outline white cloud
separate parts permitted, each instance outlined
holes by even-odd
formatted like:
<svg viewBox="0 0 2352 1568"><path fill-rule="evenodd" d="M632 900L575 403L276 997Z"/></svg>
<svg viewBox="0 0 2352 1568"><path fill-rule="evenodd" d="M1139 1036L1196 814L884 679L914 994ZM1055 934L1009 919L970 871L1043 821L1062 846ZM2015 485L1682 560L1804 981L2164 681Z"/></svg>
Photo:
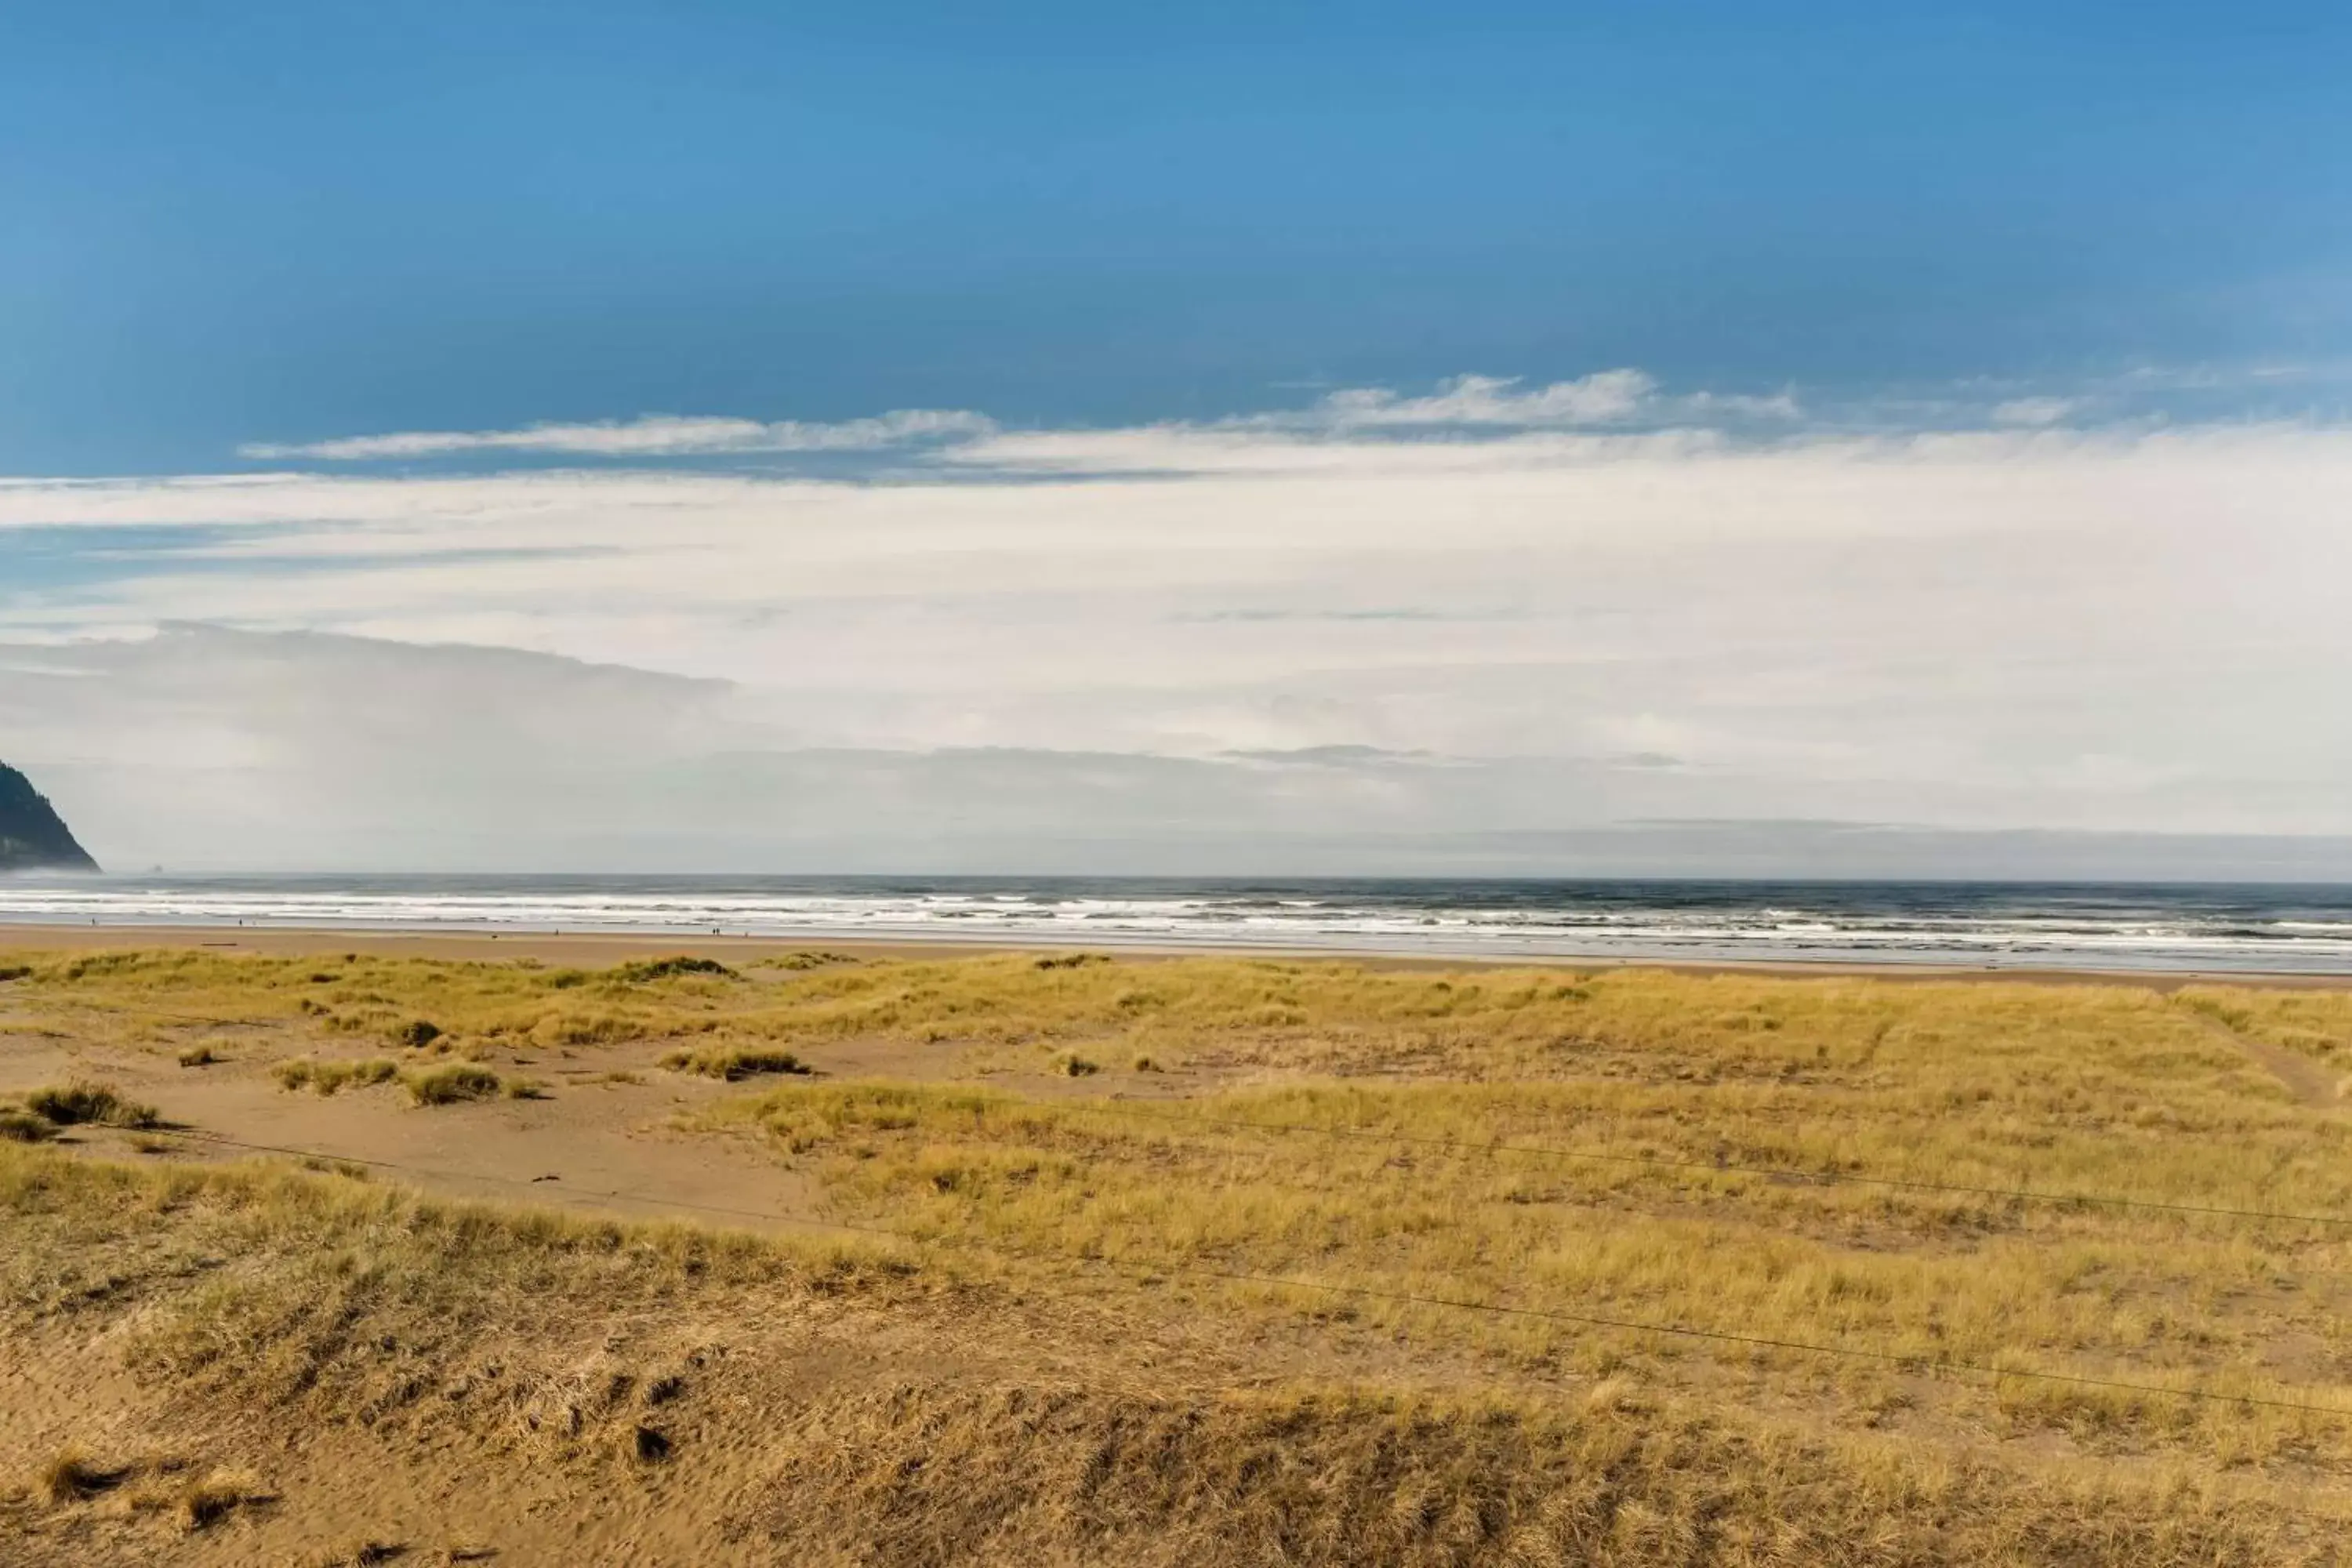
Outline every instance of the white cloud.
<svg viewBox="0 0 2352 1568"><path fill-rule="evenodd" d="M0 658L0 732L16 761L122 755L124 746L228 757L266 730L269 756L361 752L348 727L371 714L392 732L529 766L495 731L490 679L353 680L274 729L270 703L317 648L298 639L246 663L165 659L137 676L100 657L170 623L501 647L726 681L723 700L557 683L543 700L551 725L701 776L735 751L1142 754L1202 763L1231 752L1363 746L1454 762L1524 758L1582 780L1589 759L1667 752L1678 766L1627 770L1547 816L1522 796L1420 791L1416 832L1487 819L1564 829L1628 816L1725 815L2201 832L2352 832L2352 730L2326 721L2352 675L2352 619L2341 614L2352 536L2332 498L2352 492L2352 434L2328 427L2007 428L1870 438L1796 433L1760 442L1639 421L1616 431L1502 426L1482 439L1422 439L1425 427L1279 429L1233 422L981 437L919 479L866 481L615 469L406 477L311 475L0 482L0 553L23 528L71 539L72 572L0 582L0 639L47 648ZM878 774L797 771L788 815L847 810L823 794ZM248 717L188 735L232 665L253 691ZM27 708L69 655L82 698ZM669 706L700 724L688 746L650 716ZM1045 770L1037 787L1085 796L1082 773ZM1403 786L1388 774L1346 785L1357 804ZM86 695L113 686L147 693L131 705ZM1278 769L1312 798L1318 769ZM551 740L545 754L604 764Z"/></svg>
<svg viewBox="0 0 2352 1568"><path fill-rule="evenodd" d="M240 448L240 456L257 460L302 459L352 461L437 457L482 452L535 452L614 458L659 458L754 453L863 452L919 443L972 438L993 432L994 421L970 411L918 409L839 422L759 421L740 418L646 416L633 420L575 424L543 424L510 430L464 432L409 432L339 438L302 444L253 443Z"/></svg>
<svg viewBox="0 0 2352 1568"><path fill-rule="evenodd" d="M1803 413L1792 391L1761 395L1705 392L1671 396L1643 370L1621 368L1530 387L1517 379L1466 374L1441 383L1433 393L1413 396L1388 387L1336 390L1311 405L1171 427L1211 436L1251 433L1374 437L1445 431L1467 433L1605 428L1636 424L1706 429L1719 425L1796 421ZM832 423L648 416L627 421L537 425L511 430L398 432L300 443L251 442L239 449L247 459L352 462L513 452L618 458L674 458L740 454L877 452L901 447L952 447L998 436L999 425L982 413L951 410L900 410L876 416ZM1012 439L1117 434L1113 432L1021 432Z"/></svg>
<svg viewBox="0 0 2352 1568"><path fill-rule="evenodd" d="M1636 368L1619 368L1529 387L1520 379L1465 374L1443 383L1430 395L1411 397L1388 387L1338 390L1306 410L1254 416L1223 422L1229 427L1360 434L1424 429L1576 430L1632 425L1706 428L1726 424L1797 421L1804 412L1792 390L1764 395L1707 392L1667 395L1654 377Z"/></svg>
<svg viewBox="0 0 2352 1568"><path fill-rule="evenodd" d="M2081 412L2086 406L2081 399L2057 396L2031 396L2002 401L1990 409L1990 418L1998 425L2015 426L2042 427L2059 425Z"/></svg>
<svg viewBox="0 0 2352 1568"><path fill-rule="evenodd" d="M1386 388L1345 389L1332 393L1306 416L1289 417L1301 425L1347 430L1386 427L1445 426L1565 426L1615 423L1633 418L1654 401L1658 387L1654 378L1637 369L1617 369L1522 390L1518 379L1467 374L1444 382L1433 395L1410 398Z"/></svg>
<svg viewBox="0 0 2352 1568"><path fill-rule="evenodd" d="M1653 442L1643 450L1703 449L1732 440L1750 445L1863 435L1898 439L1973 430L2092 430L2099 419L2120 432L2164 422L2166 396L2299 384L2314 379L2306 370L2138 372L2051 391L1979 380L1923 393L1806 401L1791 387L1769 393L1669 390L1647 371L1623 366L1548 383L1476 374L1456 375L1421 394L1387 386L1343 387L1303 406L1130 427L1009 428L971 410L909 409L836 422L649 415L627 420L539 424L508 430L392 432L299 443L251 442L238 451L247 460L343 463L535 454L614 461L710 458L761 454L889 457L898 475L911 463L967 469L981 466L1043 472L1133 472L1173 463L1216 469L1366 468L1380 447L1399 465L1480 466L1479 447L1517 443L1516 462L1538 455L1569 461L1610 454L1630 440ZM205 478L180 481L190 486L240 481Z"/></svg>

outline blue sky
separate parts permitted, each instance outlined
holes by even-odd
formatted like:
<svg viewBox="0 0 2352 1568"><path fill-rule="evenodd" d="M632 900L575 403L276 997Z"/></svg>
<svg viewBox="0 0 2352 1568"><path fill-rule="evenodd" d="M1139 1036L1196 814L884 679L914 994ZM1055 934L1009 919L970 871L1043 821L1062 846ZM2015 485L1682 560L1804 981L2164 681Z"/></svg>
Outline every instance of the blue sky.
<svg viewBox="0 0 2352 1568"><path fill-rule="evenodd" d="M2296 371L2263 407L2340 407L2352 341L2351 11L2326 5L1064 6L248 4L15 7L0 58L0 473L114 474L232 466L240 443L675 413L834 420L895 407L981 408L1008 421L1085 425L1213 415L1296 401L1300 384L1416 384L1468 370L1547 380L1630 363L1677 383L1762 393L1792 383L1818 396L1927 392L1974 378L2058 386L2127 372Z"/></svg>
<svg viewBox="0 0 2352 1568"><path fill-rule="evenodd" d="M1917 869L1965 873L1985 839L2022 829L2129 847L2067 863L2117 870L2352 866L2352 13L2341 5L1192 5L1187 7L410 4L15 6L0 38L0 757L33 772L104 860L118 864L638 869L1572 870L1622 830L1654 857L1659 822L1898 824L1947 844ZM1741 864L1821 872L1819 833ZM1694 831L1682 859L1607 863L1706 873L1717 830ZM2167 858L2147 846L2202 835L2235 850Z"/></svg>

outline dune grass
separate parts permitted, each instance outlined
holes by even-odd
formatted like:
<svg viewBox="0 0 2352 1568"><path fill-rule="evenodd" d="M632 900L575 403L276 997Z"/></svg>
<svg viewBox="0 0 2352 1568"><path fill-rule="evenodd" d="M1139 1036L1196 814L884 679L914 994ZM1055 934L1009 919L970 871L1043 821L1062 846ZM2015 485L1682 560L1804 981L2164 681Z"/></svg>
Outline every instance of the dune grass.
<svg viewBox="0 0 2352 1568"><path fill-rule="evenodd" d="M26 1143L46 1142L56 1135L56 1126L46 1118L19 1106L0 1104L0 1141Z"/></svg>
<svg viewBox="0 0 2352 1568"><path fill-rule="evenodd" d="M393 1081L399 1074L398 1065L387 1058L315 1061L307 1058L297 1058L277 1063L270 1071L280 1087L292 1091L305 1089L322 1096L332 1096L347 1086L370 1087Z"/></svg>
<svg viewBox="0 0 2352 1568"><path fill-rule="evenodd" d="M41 1468L35 1483L37 1492L54 1505L88 1499L110 1489L117 1481L119 1473L100 1464L86 1448L77 1444L64 1447Z"/></svg>
<svg viewBox="0 0 2352 1568"><path fill-rule="evenodd" d="M129 1129L151 1128L158 1123L158 1112L154 1107L125 1099L109 1085L79 1079L64 1085L37 1088L22 1095L23 1110L58 1126L93 1124Z"/></svg>
<svg viewBox="0 0 2352 1568"><path fill-rule="evenodd" d="M444 1105L499 1096L506 1087L498 1072L468 1063L451 1063L428 1068L414 1069L401 1074L399 1079L417 1106Z"/></svg>
<svg viewBox="0 0 2352 1568"><path fill-rule="evenodd" d="M177 1499L177 1514L183 1528L189 1531L204 1531L220 1523L240 1508L253 1502L266 1500L268 1494L250 1472L215 1468L189 1484Z"/></svg>
<svg viewBox="0 0 2352 1568"><path fill-rule="evenodd" d="M1982 983L1918 984L1502 968L1447 973L1275 960L1052 961L1014 954L928 962L850 962L829 954L761 961L755 977L701 967L711 961L651 960L600 971L352 954L340 962L136 950L66 958L21 954L27 977L10 992L18 1012L97 1039L159 1039L205 1022L265 1024L323 1041L372 1037L457 1056L481 1044L518 1049L634 1041L762 1045L809 1052L827 1041L882 1037L966 1047L1079 1051L1091 1058L1299 1075L1428 1072L1453 1078L1527 1079L1604 1074L1826 1084L1904 1073L1924 1095L1990 1088L2000 1100L2025 1105L2092 1100L2107 1117L2130 1118L2141 1108L2111 1092L2149 1064L2170 1070L2189 1058L2256 1087L2265 1081L2212 1037L2215 1021L2328 1062L2352 1061L2352 993L2200 985L2170 997L2141 987ZM1953 1068L1962 1051L1974 1059L2016 1054L2032 1074L2006 1085ZM411 1037L421 1021L436 1031L421 1047Z"/></svg>
<svg viewBox="0 0 2352 1568"><path fill-rule="evenodd" d="M475 1465L564 1462L583 1479L644 1464L644 1432L659 1437L663 1463L694 1475L694 1436L743 1400L786 1413L761 1432L772 1479L744 1499L729 1529L798 1561L1244 1563L2321 1563L2343 1520L2252 1485L2022 1462L1972 1449L1940 1452L1882 1434L1832 1434L1613 1377L1566 1397L1524 1382L1461 1392L1306 1381L1227 1393L1172 1371L1206 1352L1114 1312L931 1278L931 1266L866 1239L772 1241L426 1200L380 1184L262 1166L138 1169L0 1149L0 1217L16 1245L0 1258L0 1323L25 1347L122 1320L141 1385L273 1420L340 1419L360 1410L385 1445L463 1446ZM875 1339L959 1345L952 1373L887 1372L780 1398L800 1373L787 1351L723 1357L674 1376L665 1346L766 1320L823 1366ZM170 1500L182 1529L208 1528L267 1489L252 1475L205 1472ZM188 1263L225 1255L240 1265L215 1278ZM1201 1318L1207 1342L1231 1341L1231 1327Z"/></svg>
<svg viewBox="0 0 2352 1568"><path fill-rule="evenodd" d="M425 1203L380 1184L155 1164L135 1177L34 1148L1 1148L0 1214L29 1247L0 1263L0 1284L69 1318L77 1279L108 1279L105 1311L155 1305L139 1364L169 1386L219 1390L249 1374L253 1398L467 1422L426 1397L528 1302L541 1368L497 1394L499 1442L584 1442L640 1470L645 1403L545 1405L613 1317L767 1323L778 1310L877 1312L917 1363L965 1369L790 1404L762 1521L811 1562L857 1558L829 1521L854 1517L878 1560L1695 1563L2321 1562L2351 1491L2352 1111L2298 1099L2242 1040L2336 1065L2352 1060L2352 993L1504 970L1444 972L1245 959L1138 961L1076 955L564 970L510 964L132 953L91 965L30 955L10 998L20 1017L175 1050L185 1019L240 1019L318 1052L430 1017L438 1032L397 1070L419 1104L497 1094L528 1079L465 1059L571 1050L733 1080L877 1045L929 1068L924 1082L811 1075L699 1104L680 1128L758 1140L811 1183L813 1213L887 1234L772 1244ZM1979 1374L1985 1367L2137 1384L2159 1393ZM218 1277L167 1270L192 1252L255 1260ZM2311 1404L2322 1413L2171 1396L2168 1389Z"/></svg>
<svg viewBox="0 0 2352 1568"><path fill-rule="evenodd" d="M2062 1429L2148 1453L2184 1447L2226 1460L2314 1449L2352 1457L2352 1387L2322 1359L2293 1374L2271 1357L2280 1346L2336 1342L2352 1300L2342 1277L2352 1250L2347 1227L2230 1219L1715 1172L1703 1155L1681 1167L1629 1163L1668 1152L1681 1100L1630 1086L1353 1086L1235 1092L1174 1106L1038 1100L961 1088L876 1084L793 1088L719 1110L714 1122L758 1125L784 1156L818 1173L852 1215L939 1241L979 1273L1039 1289L1086 1261L1116 1270L1083 1288L1118 1293L1139 1279L1246 1274L1381 1293L1366 1299L1254 1286L1242 1292L1257 1310L1330 1315L1365 1331L1489 1351L1532 1373L1606 1375L1629 1367L1696 1386L1763 1378L1792 1401L1832 1392L1850 1423L1874 1425L1896 1403L1920 1400L1911 1377L1966 1363L2317 1403L2345 1413L2332 1417L2037 1383L1966 1378L1933 1398L2014 1429ZM1852 1137L1814 1147L1777 1096L1718 1096L1717 1121L1746 1121L1742 1155L1802 1173L1862 1166L1978 1175L1958 1154L1933 1165ZM2086 1149L2070 1151L2079 1180L2142 1191L2247 1183L2224 1195L2309 1201L2315 1212L2340 1195L2342 1150L2305 1160L2302 1184L2263 1183L2277 1151L2245 1150L2236 1166L2207 1171L2194 1149L2145 1184L2118 1154L2102 1167ZM1391 1299L1432 1297L1864 1350L1901 1358L1893 1364L1721 1346L1538 1317L1471 1315Z"/></svg>
<svg viewBox="0 0 2352 1568"><path fill-rule="evenodd" d="M810 1070L795 1053L772 1047L736 1045L713 1045L672 1050L660 1058L660 1066L667 1069L733 1081L762 1074L805 1074Z"/></svg>

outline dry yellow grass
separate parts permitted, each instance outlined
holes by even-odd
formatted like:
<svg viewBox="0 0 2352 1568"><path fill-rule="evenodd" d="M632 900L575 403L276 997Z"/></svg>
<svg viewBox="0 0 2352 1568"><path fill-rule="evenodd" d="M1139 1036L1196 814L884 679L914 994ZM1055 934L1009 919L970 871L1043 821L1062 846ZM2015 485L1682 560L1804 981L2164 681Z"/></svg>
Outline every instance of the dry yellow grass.
<svg viewBox="0 0 2352 1568"><path fill-rule="evenodd" d="M215 1469L189 1484L178 1498L178 1516L183 1528L191 1531L207 1529L221 1522L240 1507L267 1498L257 1479L247 1472Z"/></svg>
<svg viewBox="0 0 2352 1568"><path fill-rule="evenodd" d="M845 1350L884 1332L958 1346L956 1373L845 1381L751 1430L765 1477L730 1524L802 1562L1788 1563L2317 1563L2334 1551L2331 1516L2300 1515L2290 1498L2173 1470L2146 1479L1815 1429L1615 1380L1572 1400L1499 1384L1474 1394L1294 1383L1242 1393L1199 1386L1180 1341L1108 1313L940 1278L895 1249L851 1240L795 1246L424 1201L373 1184L260 1168L138 1172L31 1152L0 1154L0 1209L16 1243L0 1267L9 1331L26 1344L48 1324L85 1335L100 1318L135 1321L128 1352L141 1379L191 1408L265 1412L272 1421L365 1420L382 1440L436 1450L460 1439L469 1472L560 1465L592 1489L609 1468L639 1463L636 1432L671 1427L713 1439L712 1411L771 1405L794 1374L787 1358L761 1354L708 1362L678 1384L583 1351L626 1342L631 1324L740 1336L751 1310L803 1345L819 1324ZM185 1485L173 1503L181 1525L217 1524L260 1483L234 1474ZM242 1262L228 1278L199 1280L186 1261L234 1253ZM690 1440L670 1452L688 1475L699 1456Z"/></svg>
<svg viewBox="0 0 2352 1568"><path fill-rule="evenodd" d="M804 1562L2325 1563L2352 1504L2352 1121L2297 1097L2247 1041L2329 1065L2352 1058L2352 1000L2344 994L1521 971L1443 973L1253 960L817 962L721 971L659 962L619 970L158 953L26 964L16 1017L167 1053L232 1020L263 1057L433 1023L424 1052L578 1053L588 1074L613 1061L794 1059L831 1073L732 1097L682 1121L712 1136L755 1136L814 1185L814 1213L861 1229L786 1244L425 1202L382 1182L156 1163L131 1172L37 1149L0 1148L0 1300L32 1329L121 1316L140 1378L188 1397L365 1421L371 1430L691 1476L720 1408L791 1412L740 1436L761 1456L740 1528ZM646 1394L671 1368L595 1359L649 1323L782 1335L761 1356L688 1375L680 1415ZM858 1357L883 1335L882 1374L802 1385L801 1357ZM843 1077L832 1064L879 1050L913 1078ZM1979 1367L2135 1384L2153 1392L1974 1373ZM1684 1327L1737 1342L1610 1327L1592 1320ZM1759 1338L1868 1352L1851 1359L1745 1342ZM425 1073L496 1073L459 1059L408 1068Z"/></svg>
<svg viewBox="0 0 2352 1568"><path fill-rule="evenodd" d="M55 1136L56 1126L46 1118L16 1105L0 1105L0 1140L23 1143L46 1142Z"/></svg>
<svg viewBox="0 0 2352 1568"><path fill-rule="evenodd" d="M23 1110L58 1127L87 1123L121 1128L144 1128L155 1125L159 1115L153 1107L128 1100L108 1085L78 1079L68 1084L47 1086L27 1091L22 1097Z"/></svg>
<svg viewBox="0 0 2352 1568"><path fill-rule="evenodd" d="M272 1076L281 1088L291 1090L307 1089L322 1096L332 1096L348 1085L368 1087L391 1081L399 1075L398 1064L384 1058L315 1061L306 1057L281 1061L272 1068Z"/></svg>
<svg viewBox="0 0 2352 1568"><path fill-rule="evenodd" d="M37 1491L55 1506L86 1499L107 1489L119 1477L99 1463L80 1445L68 1445L42 1467L36 1481Z"/></svg>
<svg viewBox="0 0 2352 1568"><path fill-rule="evenodd" d="M1270 1287L1232 1289L1257 1309L1333 1313L1364 1330L1491 1351L1530 1373L1601 1374L1667 1358L1676 1380L1700 1386L1766 1379L1792 1401L1830 1394L1852 1424L1876 1425L1903 1393L1906 1369L1995 1365L2336 1406L2347 1418L2018 1381L1941 1397L2010 1428L2050 1427L2121 1449L2201 1452L2224 1461L2318 1450L2345 1458L2352 1410L2340 1365L2347 1229L1800 1182L1494 1150L1501 1132L1543 1125L1591 1150L1659 1150L1639 1135L1654 1103L1633 1091L1391 1086L1236 1093L1182 1106L1041 1102L962 1089L823 1084L777 1092L733 1109L821 1173L848 1215L949 1244L959 1267L1045 1289L1083 1259L1142 1275L1268 1275L1382 1295L1333 1300ZM1584 1322L1433 1310L1382 1297L1432 1297L1836 1346L1903 1358L1892 1366L1600 1331ZM1343 1138L1261 1131L1248 1123L1374 1133ZM1111 1279L1076 1287L1118 1292L1133 1283Z"/></svg>
<svg viewBox="0 0 2352 1568"><path fill-rule="evenodd" d="M400 1074L400 1080L415 1104L421 1106L442 1105L498 1096L509 1087L496 1072L467 1063L450 1063ZM529 1086L517 1084L522 1094L532 1092Z"/></svg>
<svg viewBox="0 0 2352 1568"><path fill-rule="evenodd" d="M793 1052L761 1047L726 1046L676 1049L665 1054L659 1061L664 1068L732 1081L763 1074L799 1074L807 1071L805 1064Z"/></svg>
<svg viewBox="0 0 2352 1568"><path fill-rule="evenodd" d="M2232 1028L2308 1056L2336 1069L2352 1072L2352 1001L2341 991L2279 991L2241 986L2201 985L2179 992L2177 1001Z"/></svg>

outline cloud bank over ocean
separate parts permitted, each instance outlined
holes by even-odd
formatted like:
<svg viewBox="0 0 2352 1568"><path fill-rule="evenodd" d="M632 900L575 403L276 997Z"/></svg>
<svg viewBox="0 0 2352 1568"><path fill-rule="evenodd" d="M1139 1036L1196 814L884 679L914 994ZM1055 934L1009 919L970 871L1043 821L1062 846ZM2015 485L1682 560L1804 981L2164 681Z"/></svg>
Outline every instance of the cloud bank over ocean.
<svg viewBox="0 0 2352 1568"><path fill-rule="evenodd" d="M1634 868L1591 836L1622 833L1664 869L1684 853L1648 823L1873 823L1946 834L2080 833L2258 840L2246 863L2294 873L2274 841L2352 835L2352 731L2332 720L2352 658L2340 584L2352 579L2352 431L2327 420L2173 421L2086 393L1969 387L1904 421L1824 407L1801 392L1678 392L1631 370L1544 384L1465 375L1424 390L1330 390L1286 408L1109 428L1031 428L972 412L903 411L837 422L662 418L326 437L252 447L274 471L0 482L0 724L122 863L677 867L679 823L693 820L694 866L830 870L877 865L919 843L934 865L1013 868L1063 843L1143 869L1219 845L1220 868ZM1919 840L1915 856L1958 872L1975 851ZM2165 858L2109 837L2113 874ZM1517 863L1496 845L1556 835Z"/></svg>

